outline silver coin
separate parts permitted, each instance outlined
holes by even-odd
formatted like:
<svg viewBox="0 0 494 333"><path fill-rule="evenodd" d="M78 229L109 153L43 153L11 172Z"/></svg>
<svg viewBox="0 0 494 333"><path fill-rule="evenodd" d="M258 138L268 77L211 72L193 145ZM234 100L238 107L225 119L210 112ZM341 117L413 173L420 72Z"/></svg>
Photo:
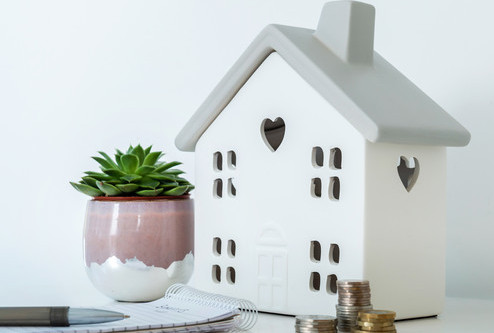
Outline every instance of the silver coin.
<svg viewBox="0 0 494 333"><path fill-rule="evenodd" d="M300 331L317 331L315 332L322 331L336 331L336 325L335 327L317 328L298 327L295 327L295 330Z"/></svg>
<svg viewBox="0 0 494 333"><path fill-rule="evenodd" d="M336 317L328 315L298 315L294 318L296 318L296 320L310 321L329 321L336 320Z"/></svg>
<svg viewBox="0 0 494 333"><path fill-rule="evenodd" d="M363 308L367 310L372 310L369 308L373 305L371 304L363 306L359 306L343 305L336 304L336 310L341 309L361 309Z"/></svg>
<svg viewBox="0 0 494 333"><path fill-rule="evenodd" d="M364 306L356 306L340 305L336 305L336 309L345 309L343 310L352 309L368 310L372 309L372 304Z"/></svg>
<svg viewBox="0 0 494 333"><path fill-rule="evenodd" d="M337 326L336 325L328 326L315 327L307 326L295 325L296 328L309 329L333 329Z"/></svg>
<svg viewBox="0 0 494 333"><path fill-rule="evenodd" d="M318 333L323 333L321 332L327 333L325 332L330 333L334 332L336 333L337 331L336 329L332 330L309 330L295 328L295 332L306 333L313 333L311 332Z"/></svg>
<svg viewBox="0 0 494 333"><path fill-rule="evenodd" d="M323 325L313 325L302 323L295 323L295 327L299 327L316 328L325 328L334 327L336 323L332 322L334 323L330 323L332 324L327 323Z"/></svg>
<svg viewBox="0 0 494 333"><path fill-rule="evenodd" d="M368 285L359 285L361 286L353 285L337 285L337 289L340 290L353 290L357 291L362 290L370 290L370 286Z"/></svg>
<svg viewBox="0 0 494 333"><path fill-rule="evenodd" d="M351 302L340 302L339 305L344 306L366 306L370 305L370 302L368 301L356 302L358 301L355 301Z"/></svg>
<svg viewBox="0 0 494 333"><path fill-rule="evenodd" d="M338 286L343 285L368 285L370 284L368 280L349 279L348 279L346 280L338 280L337 283Z"/></svg>
<svg viewBox="0 0 494 333"><path fill-rule="evenodd" d="M326 332L330 333L333 332L337 332L336 329L332 330L310 330L300 329L296 328L295 331L296 332L307 333L314 332L318 333L319 332Z"/></svg>
<svg viewBox="0 0 494 333"><path fill-rule="evenodd" d="M295 326L295 329L298 330L315 331L332 331L336 330L336 326L334 327L329 327L317 328L303 327L299 327Z"/></svg>
<svg viewBox="0 0 494 333"><path fill-rule="evenodd" d="M368 295L370 295L370 291L367 290L363 291L362 291L343 290L342 290L338 292L339 297L344 296L344 297L351 296Z"/></svg>
<svg viewBox="0 0 494 333"><path fill-rule="evenodd" d="M320 328L325 327L334 327L336 324L336 322L327 323L321 324L317 324L301 323L297 322L296 324L295 322L295 326L300 327L307 327L311 328L320 327Z"/></svg>

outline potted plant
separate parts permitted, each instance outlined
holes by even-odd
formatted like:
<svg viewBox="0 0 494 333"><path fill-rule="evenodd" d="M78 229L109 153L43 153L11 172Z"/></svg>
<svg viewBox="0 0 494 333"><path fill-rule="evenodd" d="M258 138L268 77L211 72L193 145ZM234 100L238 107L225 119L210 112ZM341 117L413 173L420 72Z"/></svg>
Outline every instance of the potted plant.
<svg viewBox="0 0 494 333"><path fill-rule="evenodd" d="M160 160L164 154L160 151L153 151L151 146L145 149L139 145L129 147L125 153L117 149L114 159L104 152L99 152L100 156L92 157L100 166L101 172L87 171L79 183L71 182L72 187L93 198L88 201L84 229L84 258L87 274L96 288L111 298L122 301L148 301L161 298L170 284L179 282L187 283L193 271L193 250L194 224L193 201L188 193L195 187L181 175L185 172L175 168L180 162L165 162Z"/></svg>

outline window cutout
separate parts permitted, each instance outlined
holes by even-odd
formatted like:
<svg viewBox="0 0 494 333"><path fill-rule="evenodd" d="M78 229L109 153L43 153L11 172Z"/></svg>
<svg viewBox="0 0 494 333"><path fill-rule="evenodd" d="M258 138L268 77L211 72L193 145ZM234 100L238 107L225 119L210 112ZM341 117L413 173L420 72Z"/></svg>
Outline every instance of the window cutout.
<svg viewBox="0 0 494 333"><path fill-rule="evenodd" d="M218 256L221 255L221 251L222 245L221 239L217 237L216 236L213 240L213 253Z"/></svg>
<svg viewBox="0 0 494 333"><path fill-rule="evenodd" d="M215 179L214 183L213 190L214 197L218 198L222 198L223 192L223 183L222 179Z"/></svg>
<svg viewBox="0 0 494 333"><path fill-rule="evenodd" d="M419 164L418 159L414 157L411 159L401 156L399 160L399 163L397 167L398 174L403 185L409 193L412 188L416 183L419 173Z"/></svg>
<svg viewBox="0 0 494 333"><path fill-rule="evenodd" d="M334 274L330 274L332 275L328 275L326 285L326 289L327 293L333 295L337 293L337 276Z"/></svg>
<svg viewBox="0 0 494 333"><path fill-rule="evenodd" d="M330 178L329 191L329 196L331 200L335 200L335 201L339 200L340 196L340 182L338 177L332 177Z"/></svg>
<svg viewBox="0 0 494 333"><path fill-rule="evenodd" d="M319 242L317 241L311 241L310 250L310 259L314 262L320 262L321 258L321 246Z"/></svg>
<svg viewBox="0 0 494 333"><path fill-rule="evenodd" d="M234 185L233 184L233 178L229 178L228 181L228 193L231 197L235 197L236 195L236 189Z"/></svg>
<svg viewBox="0 0 494 333"><path fill-rule="evenodd" d="M277 117L274 122L273 120L267 118L263 120L261 127L261 134L263 139L265 143L272 152L274 152L278 149L282 142L284 138L285 130L285 122L281 117Z"/></svg>
<svg viewBox="0 0 494 333"><path fill-rule="evenodd" d="M341 169L342 161L342 154L340 149L338 148L334 148L330 150L330 168L335 169Z"/></svg>
<svg viewBox="0 0 494 333"><path fill-rule="evenodd" d="M236 159L236 154L235 152L231 150L232 151L228 151L227 156L227 162L230 169L235 169L236 167L237 162Z"/></svg>
<svg viewBox="0 0 494 333"><path fill-rule="evenodd" d="M322 167L324 162L324 154L322 148L317 146L318 147L313 147L312 152L312 165L315 167Z"/></svg>
<svg viewBox="0 0 494 333"><path fill-rule="evenodd" d="M212 276L213 282L218 283L222 282L221 281L221 269L219 265L213 265L212 268Z"/></svg>
<svg viewBox="0 0 494 333"><path fill-rule="evenodd" d="M317 197L321 197L321 195L322 183L320 178L313 178L311 181L311 195L316 198Z"/></svg>
<svg viewBox="0 0 494 333"><path fill-rule="evenodd" d="M309 287L311 291L319 291L320 289L320 274L317 272L312 272L310 278L310 282Z"/></svg>
<svg viewBox="0 0 494 333"><path fill-rule="evenodd" d="M231 240L229 240L228 243L228 255L233 258L235 257L236 253L236 245L235 241Z"/></svg>
<svg viewBox="0 0 494 333"><path fill-rule="evenodd" d="M336 244L332 244L330 245L329 260L331 264L338 264L340 260L340 249L338 245Z"/></svg>
<svg viewBox="0 0 494 333"><path fill-rule="evenodd" d="M236 278L236 273L234 268L232 267L228 267L227 270L227 281L231 284L235 284Z"/></svg>
<svg viewBox="0 0 494 333"><path fill-rule="evenodd" d="M223 167L222 165L223 163L222 153L220 152L215 152L213 156L213 166L215 171L221 171Z"/></svg>

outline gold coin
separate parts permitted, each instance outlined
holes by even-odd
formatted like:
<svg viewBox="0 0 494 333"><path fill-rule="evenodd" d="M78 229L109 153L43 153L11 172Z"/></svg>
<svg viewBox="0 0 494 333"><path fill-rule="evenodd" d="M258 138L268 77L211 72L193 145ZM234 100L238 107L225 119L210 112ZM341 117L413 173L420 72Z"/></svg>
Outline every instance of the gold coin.
<svg viewBox="0 0 494 333"><path fill-rule="evenodd" d="M391 326L389 326L377 328L372 327L358 326L358 329L363 331L372 332L391 332L396 330L395 326L393 325Z"/></svg>
<svg viewBox="0 0 494 333"><path fill-rule="evenodd" d="M394 324L394 322L393 321L381 322L378 323L365 321L357 321L357 325L365 327L373 327L377 328L384 327L393 326Z"/></svg>
<svg viewBox="0 0 494 333"><path fill-rule="evenodd" d="M366 322L377 324L387 323L389 322L394 323L394 318L363 318L359 316L357 316L359 321Z"/></svg>
<svg viewBox="0 0 494 333"><path fill-rule="evenodd" d="M393 311L385 310L367 310L359 312L359 317L362 319L368 319L366 318L373 319L394 319L396 315L397 314ZM363 320L366 321L368 320Z"/></svg>

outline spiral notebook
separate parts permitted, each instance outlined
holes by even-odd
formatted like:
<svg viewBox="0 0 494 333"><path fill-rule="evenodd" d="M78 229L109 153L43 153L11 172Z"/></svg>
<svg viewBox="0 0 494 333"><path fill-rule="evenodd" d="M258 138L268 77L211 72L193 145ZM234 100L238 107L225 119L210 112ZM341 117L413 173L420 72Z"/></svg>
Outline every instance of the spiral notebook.
<svg viewBox="0 0 494 333"><path fill-rule="evenodd" d="M50 332L81 333L128 332L221 332L239 330L249 330L257 320L257 309L252 302L220 295L207 293L181 284L175 284L170 287L163 298L149 303L117 303L97 308L121 312L130 316L130 318L111 323L87 325L76 325L68 327L2 327L0 332L19 333L46 333Z"/></svg>

